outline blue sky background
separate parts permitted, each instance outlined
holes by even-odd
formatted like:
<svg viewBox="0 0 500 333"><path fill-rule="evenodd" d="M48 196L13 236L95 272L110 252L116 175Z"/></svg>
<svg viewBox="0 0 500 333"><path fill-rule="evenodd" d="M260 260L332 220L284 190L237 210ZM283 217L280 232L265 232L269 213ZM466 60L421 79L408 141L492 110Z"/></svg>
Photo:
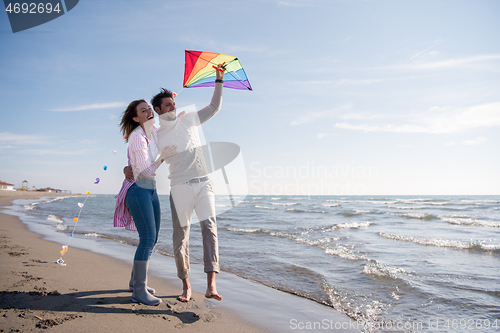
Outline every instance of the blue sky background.
<svg viewBox="0 0 500 333"><path fill-rule="evenodd" d="M500 37L500 1L350 0L301 1L297 0L187 1L134 0L130 1L81 0L74 9L57 19L26 31L13 34L6 13L0 14L0 94L2 119L0 123L0 180L20 186L27 179L30 186L59 188L75 192L118 193L123 178L122 169L126 162L126 146L117 126L125 105L137 98L149 100L162 86L178 92L182 87L185 50L211 51L238 56L255 91L225 90L222 111L204 126L205 140L233 142L240 146L249 193L278 195L307 194L427 195L438 194L500 194ZM177 105L203 107L210 102L213 88L183 89L176 99ZM168 193L168 182L161 181L161 193ZM93 185L96 177L102 178L100 185ZM161 170L158 175L165 178L167 171ZM233 182L244 182L240 174Z"/></svg>

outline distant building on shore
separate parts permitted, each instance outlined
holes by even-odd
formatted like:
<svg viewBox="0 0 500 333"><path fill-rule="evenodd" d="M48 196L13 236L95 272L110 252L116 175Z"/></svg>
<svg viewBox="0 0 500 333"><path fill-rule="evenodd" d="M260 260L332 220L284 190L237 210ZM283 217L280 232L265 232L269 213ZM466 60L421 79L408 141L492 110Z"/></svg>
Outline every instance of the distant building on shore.
<svg viewBox="0 0 500 333"><path fill-rule="evenodd" d="M7 183L2 181L0 181L0 189L3 190L10 190L14 191L14 185L12 184Z"/></svg>
<svg viewBox="0 0 500 333"><path fill-rule="evenodd" d="M61 193L64 191L60 189L49 188L51 187L47 188L44 188L36 190L39 191L46 192L57 193Z"/></svg>

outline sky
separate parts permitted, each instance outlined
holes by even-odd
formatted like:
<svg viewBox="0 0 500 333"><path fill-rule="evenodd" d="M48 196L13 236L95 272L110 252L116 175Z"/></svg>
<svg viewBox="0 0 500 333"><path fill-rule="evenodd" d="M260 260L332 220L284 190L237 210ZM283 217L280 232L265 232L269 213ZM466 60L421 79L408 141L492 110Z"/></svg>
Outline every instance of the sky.
<svg viewBox="0 0 500 333"><path fill-rule="evenodd" d="M185 50L216 52L239 57L254 91L225 89L222 110L201 128L205 142L230 142L240 146L240 155L226 167L232 194L274 195L500 195L500 2L496 0L307 0L233 0L229 1L195 0L80 0L77 6L57 19L25 31L12 33L6 12L0 14L0 180L20 187L24 179L30 188L52 187L77 193L117 194L121 186L127 147L118 126L126 105L134 99L150 99L162 86L180 94L176 98L177 109L198 110L209 104L214 88L182 89ZM164 165L157 174L159 193L169 194L168 171ZM219 169L212 177L222 180ZM217 188L224 193L224 181Z"/></svg>

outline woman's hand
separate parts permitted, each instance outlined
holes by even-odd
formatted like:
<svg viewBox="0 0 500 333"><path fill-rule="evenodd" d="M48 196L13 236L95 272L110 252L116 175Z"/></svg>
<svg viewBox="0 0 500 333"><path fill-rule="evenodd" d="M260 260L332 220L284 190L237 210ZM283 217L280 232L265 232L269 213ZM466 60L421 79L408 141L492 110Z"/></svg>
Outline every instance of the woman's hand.
<svg viewBox="0 0 500 333"><path fill-rule="evenodd" d="M129 180L130 181L134 181L134 177L133 170L131 166L126 166L125 168L124 166L123 172L125 176L125 178Z"/></svg>
<svg viewBox="0 0 500 333"><path fill-rule="evenodd" d="M154 163L155 163L157 168L159 168L159 167L164 160L176 154L177 153L176 148L175 146L168 146L163 149L160 155Z"/></svg>
<svg viewBox="0 0 500 333"><path fill-rule="evenodd" d="M164 160L176 154L177 152L176 147L174 146L168 146L163 149L160 156L160 159Z"/></svg>

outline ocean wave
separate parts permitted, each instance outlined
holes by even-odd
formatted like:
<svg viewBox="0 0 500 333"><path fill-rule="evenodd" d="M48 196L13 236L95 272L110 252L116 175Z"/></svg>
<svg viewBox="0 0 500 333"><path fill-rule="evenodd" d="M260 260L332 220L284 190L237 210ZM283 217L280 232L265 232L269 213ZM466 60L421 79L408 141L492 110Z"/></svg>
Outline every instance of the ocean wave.
<svg viewBox="0 0 500 333"><path fill-rule="evenodd" d="M251 233L259 233L270 234L270 232L266 230L260 228L250 229L240 229L236 228L226 227L225 229L232 232L236 232Z"/></svg>
<svg viewBox="0 0 500 333"><path fill-rule="evenodd" d="M88 233L83 236L88 237L93 237L97 238L102 236L101 235L97 233L93 232L95 233Z"/></svg>
<svg viewBox="0 0 500 333"><path fill-rule="evenodd" d="M350 260L352 261L367 260L365 256L360 256L356 255L353 251L346 246L342 245L338 245L337 247L333 248L327 247L329 248L325 248L324 252L327 254L336 256L342 259Z"/></svg>
<svg viewBox="0 0 500 333"><path fill-rule="evenodd" d="M300 205L300 203L292 202L294 203L278 203L274 202L270 204L272 205L283 206L287 206Z"/></svg>
<svg viewBox="0 0 500 333"><path fill-rule="evenodd" d="M391 201L386 201L368 200L356 200L355 203L363 203L372 204L383 205L394 204L397 202L393 200Z"/></svg>
<svg viewBox="0 0 500 333"><path fill-rule="evenodd" d="M359 210L355 209L351 212L343 212L338 214L342 215L346 217L350 217L357 216L364 214L371 213L374 211L366 210Z"/></svg>
<svg viewBox="0 0 500 333"><path fill-rule="evenodd" d="M399 275L402 274L408 274L408 272L402 268L397 268L389 266L390 265L380 263L376 261L376 262L369 264L365 265L363 269L363 273L370 275L381 277L396 279L401 279Z"/></svg>
<svg viewBox="0 0 500 333"><path fill-rule="evenodd" d="M471 218L459 218L453 217L449 218L443 217L441 220L450 224L457 225L473 226L478 227L492 227L499 228L500 226L500 222L480 220Z"/></svg>
<svg viewBox="0 0 500 333"><path fill-rule="evenodd" d="M364 210L354 209L353 211L358 214L362 214L375 213L375 211L369 210Z"/></svg>
<svg viewBox="0 0 500 333"><path fill-rule="evenodd" d="M56 224L53 226L55 226L57 230L63 231L69 228L68 227L67 225L60 224Z"/></svg>
<svg viewBox="0 0 500 333"><path fill-rule="evenodd" d="M472 204L479 203L487 203L496 204L500 203L500 201L498 200L461 200L462 203L474 203Z"/></svg>
<svg viewBox="0 0 500 333"><path fill-rule="evenodd" d="M324 249L326 248L324 244L332 242L337 241L341 238L337 237L329 237L318 239L312 239L304 237L303 237L305 233L297 235L298 234L292 234L284 232L279 232L275 233L271 232L270 235L276 237L281 237L289 239L298 242L296 243L301 243L313 246L319 246L319 247Z"/></svg>
<svg viewBox="0 0 500 333"><path fill-rule="evenodd" d="M340 204L321 204L321 206L328 207L340 207Z"/></svg>
<svg viewBox="0 0 500 333"><path fill-rule="evenodd" d="M332 229L352 229L365 228L372 224L372 222L354 222L352 223L347 223L339 224L332 226Z"/></svg>
<svg viewBox="0 0 500 333"><path fill-rule="evenodd" d="M255 208L262 209L275 210L278 208L272 207L262 206L256 205Z"/></svg>
<svg viewBox="0 0 500 333"><path fill-rule="evenodd" d="M296 213L302 213L306 211L298 209L291 208L290 209L286 209L286 211Z"/></svg>
<svg viewBox="0 0 500 333"><path fill-rule="evenodd" d="M56 215L48 215L47 220L53 223L55 223L60 224L64 222L63 220L60 216Z"/></svg>
<svg viewBox="0 0 500 333"><path fill-rule="evenodd" d="M412 210L425 209L428 207L422 206L409 207L393 206L388 206L388 208L396 209L407 210Z"/></svg>
<svg viewBox="0 0 500 333"><path fill-rule="evenodd" d="M403 241L415 243L428 246L445 247L457 249L475 250L488 251L488 252L495 251L500 251L500 245L482 244L471 242L466 242L455 240L437 239L433 238L431 239L419 238L390 234L380 232L379 235L387 239L392 239L398 241Z"/></svg>
<svg viewBox="0 0 500 333"><path fill-rule="evenodd" d="M217 220L225 220L234 221L238 221L241 219L236 218L226 217L219 215L218 217L217 215Z"/></svg>
<svg viewBox="0 0 500 333"><path fill-rule="evenodd" d="M420 213L408 213L404 214L396 213L391 213L391 215L397 216L401 216L409 219L413 219L430 220L436 219L439 217L433 214L425 213L418 214Z"/></svg>
<svg viewBox="0 0 500 333"><path fill-rule="evenodd" d="M417 202L421 203L422 202L431 202L435 201L435 199L429 198L415 198L405 199L397 198L396 201L398 203L405 203L412 204Z"/></svg>
<svg viewBox="0 0 500 333"><path fill-rule="evenodd" d="M472 248L473 244L469 242L464 242L453 240L437 239L433 238L433 239L418 238L398 235L384 233L380 231L379 235L387 239L392 239L398 241L402 241L411 242L423 245L441 247L449 247L459 249L467 249Z"/></svg>
<svg viewBox="0 0 500 333"><path fill-rule="evenodd" d="M33 202L27 205L22 206L27 210L31 210L36 209L38 205L46 204L51 203L56 201L60 201L69 198L78 197L80 196L64 196L60 197L56 197L49 200L43 201Z"/></svg>

